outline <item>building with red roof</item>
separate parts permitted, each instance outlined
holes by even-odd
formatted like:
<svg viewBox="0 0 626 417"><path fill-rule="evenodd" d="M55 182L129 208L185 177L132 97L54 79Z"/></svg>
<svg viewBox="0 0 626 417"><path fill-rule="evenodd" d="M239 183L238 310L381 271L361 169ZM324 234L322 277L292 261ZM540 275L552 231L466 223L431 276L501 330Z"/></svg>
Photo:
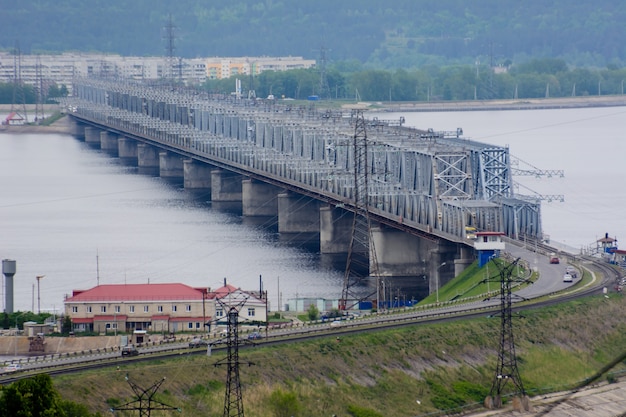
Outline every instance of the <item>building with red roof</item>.
<svg viewBox="0 0 626 417"><path fill-rule="evenodd" d="M194 288L178 283L171 284L122 284L100 285L87 290L74 290L72 295L64 301L66 315L70 317L75 331L87 331L101 333L112 332L132 332L140 330L162 333L186 331L204 332L204 323L211 320L215 313L214 302L208 302L208 288Z"/></svg>
<svg viewBox="0 0 626 417"><path fill-rule="evenodd" d="M11 112L6 118L3 122L3 124L8 125L23 125L25 122L25 118L20 115L19 113L15 112Z"/></svg>
<svg viewBox="0 0 626 417"><path fill-rule="evenodd" d="M89 332L106 333L110 332L135 333L140 331L154 333L205 332L210 330L211 322L220 321L232 307L238 308L241 322L266 322L266 304L263 298L252 292L247 292L228 284L212 292L207 288L195 288L179 283L163 283L161 284L115 284L99 285L87 290L74 290L71 296L65 299L65 314L71 318L74 332Z"/></svg>

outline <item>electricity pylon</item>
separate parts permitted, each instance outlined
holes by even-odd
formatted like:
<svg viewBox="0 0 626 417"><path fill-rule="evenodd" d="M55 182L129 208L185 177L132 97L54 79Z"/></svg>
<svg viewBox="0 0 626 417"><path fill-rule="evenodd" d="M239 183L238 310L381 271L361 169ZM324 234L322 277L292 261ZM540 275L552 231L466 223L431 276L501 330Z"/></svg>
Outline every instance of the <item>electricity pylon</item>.
<svg viewBox="0 0 626 417"><path fill-rule="evenodd" d="M150 387L146 389L140 387L129 379L127 374L125 378L135 394L137 399L122 405L110 409L111 412L120 411L138 411L140 417L150 417L152 411L176 411L181 412L181 409L176 407L171 406L154 399L153 398L161 384L165 381L165 377L161 380L155 383Z"/></svg>
<svg viewBox="0 0 626 417"><path fill-rule="evenodd" d="M512 293L512 283L530 282L526 279L513 278L513 271L520 259L519 258L505 267L499 266L500 296L500 309L501 323L500 340L498 358L494 379L489 396L485 401L487 408L502 408L502 396L507 385L513 385L513 389L507 391L514 395L514 400L519 397L520 403L513 405L521 411L528 411L529 407L528 400L518 368L516 355L512 322L512 299L517 296Z"/></svg>
<svg viewBox="0 0 626 417"><path fill-rule="evenodd" d="M371 223L369 211L369 202L368 179L369 175L367 138L366 129L366 122L362 111L358 110L354 112L355 120L355 131L352 144L354 159L354 193L353 197L354 213L351 236L349 245L341 299L339 301L339 309L344 310L350 307L347 303L353 303L376 294L376 300L379 305L380 284L378 274L378 264L371 229ZM355 291L370 275L376 278L376 292L364 297L362 293Z"/></svg>
<svg viewBox="0 0 626 417"><path fill-rule="evenodd" d="M223 417L243 417L244 413L241 388L239 369L241 363L239 360L239 344L240 344L238 327L239 321L239 308L245 304L245 299L236 306L229 306L227 318L227 357L223 360L216 362L214 366L227 365L227 376ZM218 300L224 309L228 306L223 302ZM246 362L250 366L254 364Z"/></svg>

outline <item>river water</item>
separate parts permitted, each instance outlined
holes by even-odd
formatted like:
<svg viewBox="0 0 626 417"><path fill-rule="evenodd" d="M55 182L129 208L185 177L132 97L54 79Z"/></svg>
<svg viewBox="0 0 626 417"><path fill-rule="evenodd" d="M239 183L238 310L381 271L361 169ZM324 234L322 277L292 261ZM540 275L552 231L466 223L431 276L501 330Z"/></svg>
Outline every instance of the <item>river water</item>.
<svg viewBox="0 0 626 417"><path fill-rule="evenodd" d="M181 282L191 286L220 287L224 280L243 289L258 289L261 275L273 310L295 296L339 298L343 281L342 263L334 263L307 247L282 243L274 231L247 224L238 216L214 209L208 202L158 178L138 174L136 168L123 166L117 160L67 135L20 135L0 134L0 259L16 259L15 310L61 311L64 297L75 289L86 289L101 283L138 283ZM543 203L543 229L552 239L575 248L587 246L605 233L618 238L626 232L626 190L621 180L624 176L626 107L561 110L538 110L486 112L392 113L379 114L379 118L396 119L403 115L410 126L447 131L462 127L466 136L476 140L509 147L512 155L540 169L564 169L565 178L515 178L523 185L541 194L564 194L565 202ZM36 277L46 275L39 282L38 292ZM1 303L4 310L4 293L2 288ZM530 193L521 187L520 193Z"/></svg>

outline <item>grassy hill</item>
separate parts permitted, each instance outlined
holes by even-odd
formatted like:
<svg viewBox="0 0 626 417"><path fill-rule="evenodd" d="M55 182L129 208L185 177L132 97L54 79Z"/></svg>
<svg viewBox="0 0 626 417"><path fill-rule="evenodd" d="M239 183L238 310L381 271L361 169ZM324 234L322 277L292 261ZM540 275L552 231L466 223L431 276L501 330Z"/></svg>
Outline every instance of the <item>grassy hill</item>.
<svg viewBox="0 0 626 417"><path fill-rule="evenodd" d="M499 341L500 319L487 317L475 320L463 320L442 324L417 324L400 329L352 335L333 334L320 339L277 346L246 347L240 351L242 392L245 412L249 417L284 416L414 416L461 407L471 407L481 402L491 387ZM525 311L524 318L514 321L519 369L529 395L563 389L587 378L622 352L626 343L626 322L623 316L626 302L620 294L608 298L594 297L549 308ZM145 388L166 377L157 397L161 401L182 408L182 416L219 416L223 414L226 368L213 366L223 355L203 356L182 354L178 359L165 361L156 360L146 364L132 365L55 378L55 385L64 397L86 403L94 411L105 413L111 407L132 400L134 395L124 378L127 373L131 380Z"/></svg>

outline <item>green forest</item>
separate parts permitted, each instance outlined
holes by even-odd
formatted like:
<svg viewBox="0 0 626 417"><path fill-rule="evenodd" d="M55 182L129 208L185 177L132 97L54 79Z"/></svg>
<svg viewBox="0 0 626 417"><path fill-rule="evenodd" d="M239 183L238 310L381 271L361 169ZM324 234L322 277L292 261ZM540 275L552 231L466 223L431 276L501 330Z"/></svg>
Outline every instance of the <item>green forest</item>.
<svg viewBox="0 0 626 417"><path fill-rule="evenodd" d="M0 16L0 49L10 50L18 44L23 53L75 51L117 53L123 55L166 55L170 48L175 55L186 58L209 56L300 56L315 60L324 49L329 62L357 61L369 69L411 69L429 65L440 66L458 64L499 66L509 62L516 64L535 58L561 58L574 67L605 67L610 64L621 66L626 62L626 2L619 0L555 0L547 2L543 0L386 0L297 0L179 0L175 2L159 0L95 0L87 2L76 0L45 1L41 0L23 0L4 7ZM174 42L169 44L171 32Z"/></svg>

